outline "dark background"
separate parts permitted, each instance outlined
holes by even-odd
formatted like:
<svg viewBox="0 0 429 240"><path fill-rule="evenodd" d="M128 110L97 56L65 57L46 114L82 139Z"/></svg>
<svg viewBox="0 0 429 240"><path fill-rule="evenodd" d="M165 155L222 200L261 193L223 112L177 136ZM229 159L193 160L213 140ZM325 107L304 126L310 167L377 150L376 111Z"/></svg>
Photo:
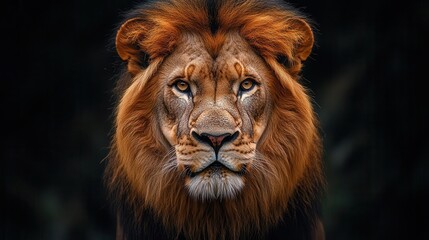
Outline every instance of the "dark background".
<svg viewBox="0 0 429 240"><path fill-rule="evenodd" d="M77 1L16 1L3 5L1 31L2 72L1 89L2 104L1 161L1 239L114 239L115 220L109 209L102 182L103 161L109 150L114 107L113 89L121 64L111 43L115 28L121 19L121 14L134 6L138 1ZM315 21L317 46L305 66L303 84L312 90L324 140L324 160L329 188L323 200L323 215L328 239L417 239L429 236L427 203L429 199L429 159L427 86L428 44L429 16L429 1L403 1L373 0L347 1L343 0L305 1L289 1Z"/></svg>

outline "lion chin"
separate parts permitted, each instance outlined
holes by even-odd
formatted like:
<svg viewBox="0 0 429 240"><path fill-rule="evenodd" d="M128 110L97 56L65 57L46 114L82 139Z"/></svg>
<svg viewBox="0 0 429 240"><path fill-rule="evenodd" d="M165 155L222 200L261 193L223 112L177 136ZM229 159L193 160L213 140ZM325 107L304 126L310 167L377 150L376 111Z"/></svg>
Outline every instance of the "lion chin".
<svg viewBox="0 0 429 240"><path fill-rule="evenodd" d="M189 178L186 182L186 186L191 196L197 199L205 201L215 199L230 199L235 197L242 189L244 185L244 180L242 176L243 173L241 172L236 173L226 169L223 166L212 164L214 166L211 166L199 173L195 174L196 173L189 174Z"/></svg>

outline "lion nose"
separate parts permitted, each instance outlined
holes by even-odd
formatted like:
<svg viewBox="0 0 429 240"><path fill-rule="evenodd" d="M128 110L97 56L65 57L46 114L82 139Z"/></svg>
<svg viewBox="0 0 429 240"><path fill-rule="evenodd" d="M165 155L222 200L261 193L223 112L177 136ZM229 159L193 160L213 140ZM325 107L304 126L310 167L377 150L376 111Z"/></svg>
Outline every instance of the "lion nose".
<svg viewBox="0 0 429 240"><path fill-rule="evenodd" d="M218 135L213 135L209 133L204 133L198 134L194 131L193 130L192 134L194 138L201 142L209 144L209 145L215 150L216 156L221 146L228 142L232 142L238 135L238 131L233 134L227 133L222 134Z"/></svg>

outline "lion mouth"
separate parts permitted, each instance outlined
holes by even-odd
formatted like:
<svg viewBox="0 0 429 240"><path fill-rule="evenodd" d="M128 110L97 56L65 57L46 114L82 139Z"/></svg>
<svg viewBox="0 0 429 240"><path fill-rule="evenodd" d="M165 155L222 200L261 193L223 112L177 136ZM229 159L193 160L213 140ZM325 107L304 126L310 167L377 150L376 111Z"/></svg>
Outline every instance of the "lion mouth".
<svg viewBox="0 0 429 240"><path fill-rule="evenodd" d="M194 172L188 167L186 167L186 175L191 178L193 178L201 174L202 173L207 172L211 174L222 174L226 172L229 172L235 174L239 176L243 176L246 173L247 169L247 165L245 164L244 163L239 171L237 171L229 168L220 162L216 160L208 166L200 171Z"/></svg>

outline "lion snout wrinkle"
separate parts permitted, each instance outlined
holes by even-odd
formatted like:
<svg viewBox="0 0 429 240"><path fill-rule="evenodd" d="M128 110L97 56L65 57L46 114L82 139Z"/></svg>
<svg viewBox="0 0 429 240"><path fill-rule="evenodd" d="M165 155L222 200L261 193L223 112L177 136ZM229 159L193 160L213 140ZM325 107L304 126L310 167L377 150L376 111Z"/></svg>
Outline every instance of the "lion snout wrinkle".
<svg viewBox="0 0 429 240"><path fill-rule="evenodd" d="M220 109L213 109L202 112L196 120L193 129L197 134L201 135L204 133L214 136L219 136L224 134L228 134L233 135L238 130L236 122L232 115L226 110Z"/></svg>

